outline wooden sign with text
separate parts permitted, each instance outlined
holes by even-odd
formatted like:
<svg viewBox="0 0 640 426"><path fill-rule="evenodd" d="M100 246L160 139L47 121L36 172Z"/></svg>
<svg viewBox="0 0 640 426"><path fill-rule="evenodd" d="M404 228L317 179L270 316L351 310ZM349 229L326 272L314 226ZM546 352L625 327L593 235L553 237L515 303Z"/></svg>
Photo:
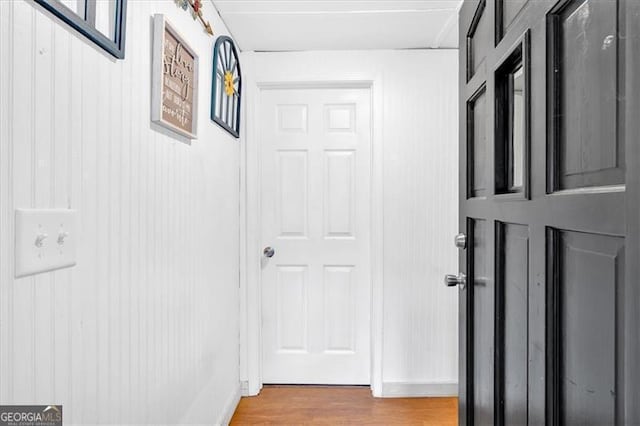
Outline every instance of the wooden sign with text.
<svg viewBox="0 0 640 426"><path fill-rule="evenodd" d="M154 29L152 75L152 121L190 139L197 139L197 96L198 74L198 57L185 41L161 14L155 14L154 19Z"/></svg>

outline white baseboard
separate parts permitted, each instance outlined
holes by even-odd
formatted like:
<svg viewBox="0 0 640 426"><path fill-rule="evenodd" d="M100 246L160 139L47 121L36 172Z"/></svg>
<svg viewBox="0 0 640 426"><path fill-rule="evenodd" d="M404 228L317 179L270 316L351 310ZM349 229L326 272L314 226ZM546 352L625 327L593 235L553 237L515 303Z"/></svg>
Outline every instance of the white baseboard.
<svg viewBox="0 0 640 426"><path fill-rule="evenodd" d="M225 404L223 411L220 418L216 424L221 425L229 425L230 422L237 407L241 397L241 386L239 382L237 387Z"/></svg>
<svg viewBox="0 0 640 426"><path fill-rule="evenodd" d="M255 396L259 394L259 390L253 393L248 380L247 381L242 381L240 382L241 396L244 397Z"/></svg>
<svg viewBox="0 0 640 426"><path fill-rule="evenodd" d="M383 382L381 397L445 397L458 396L458 382L430 383L396 382Z"/></svg>

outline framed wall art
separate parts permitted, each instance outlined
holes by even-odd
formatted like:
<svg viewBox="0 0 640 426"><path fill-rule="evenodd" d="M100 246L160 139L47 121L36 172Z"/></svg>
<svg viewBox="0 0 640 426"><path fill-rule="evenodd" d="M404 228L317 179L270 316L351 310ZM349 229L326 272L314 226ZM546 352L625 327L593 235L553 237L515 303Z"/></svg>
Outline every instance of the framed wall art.
<svg viewBox="0 0 640 426"><path fill-rule="evenodd" d="M241 96L242 82L241 71L237 51L232 39L226 36L220 36L216 41L214 49L211 106L211 119L236 138L239 138L240 126Z"/></svg>
<svg viewBox="0 0 640 426"><path fill-rule="evenodd" d="M198 55L189 46L184 39L166 19L163 14L155 14L154 18L153 41L151 118L153 122L165 127L178 134L191 139L197 139L197 101L198 79Z"/></svg>
<svg viewBox="0 0 640 426"><path fill-rule="evenodd" d="M126 20L127 0L112 0L108 1L82 0L69 1L51 0L34 0L40 5L86 38L117 59L124 59L125 51L125 40Z"/></svg>

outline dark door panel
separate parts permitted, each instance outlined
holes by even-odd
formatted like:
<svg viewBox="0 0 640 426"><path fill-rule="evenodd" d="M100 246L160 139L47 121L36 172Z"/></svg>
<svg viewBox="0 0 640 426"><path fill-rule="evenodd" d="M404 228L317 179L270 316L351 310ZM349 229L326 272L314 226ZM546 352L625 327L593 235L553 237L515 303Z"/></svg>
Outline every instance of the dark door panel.
<svg viewBox="0 0 640 426"><path fill-rule="evenodd" d="M562 230L549 230L550 240L548 258L554 269L549 288L548 319L551 340L548 346L554 363L550 372L554 379L549 385L555 417L553 423L595 425L619 424L622 417L621 407L624 397L621 385L624 375L622 361L623 348L621 339L624 326L624 291L625 271L624 238Z"/></svg>
<svg viewBox="0 0 640 426"><path fill-rule="evenodd" d="M488 166L487 161L488 155L487 132L487 109L486 90L484 84L472 97L467 103L469 140L467 149L469 159L468 166L468 173L469 179L467 191L469 198L486 196L488 187L487 183L488 177Z"/></svg>
<svg viewBox="0 0 640 426"><path fill-rule="evenodd" d="M529 232L527 226L497 222L496 227L496 248L497 252L496 275L496 306L495 310L496 320L496 395L498 424L521 425L527 423L528 365L528 320L529 286Z"/></svg>
<svg viewBox="0 0 640 426"><path fill-rule="evenodd" d="M617 0L571 0L558 3L548 15L549 73L551 90L549 94L552 132L551 190L557 190L619 184L624 183L624 139L620 133L622 118L618 112L623 105L624 88L621 71L624 66L623 40L616 36L619 30Z"/></svg>
<svg viewBox="0 0 640 426"><path fill-rule="evenodd" d="M472 236L471 240L472 264L470 277L473 318L473 352L472 356L474 377L473 384L473 391L474 409L472 414L475 420L475 424L492 424L494 415L494 367L493 363L494 347L494 334L493 311L494 292L493 281L489 278L491 273L490 268L491 254L489 250L491 244L490 225L486 220L476 219L471 221Z"/></svg>
<svg viewBox="0 0 640 426"><path fill-rule="evenodd" d="M496 44L502 39L504 34L507 30L518 14L526 4L528 0L497 0L496 5Z"/></svg>
<svg viewBox="0 0 640 426"><path fill-rule="evenodd" d="M488 52L490 50L492 37L492 22L486 7L487 0L472 1L475 8L472 24L470 25L465 37L460 40L466 40L468 56L468 66L466 70L467 79L470 80L484 63Z"/></svg>
<svg viewBox="0 0 640 426"><path fill-rule="evenodd" d="M460 229L467 234L468 244L460 250L460 278L467 274L466 286L460 286L460 425L609 425L640 424L640 223L640 0L485 0L464 2L460 12Z"/></svg>

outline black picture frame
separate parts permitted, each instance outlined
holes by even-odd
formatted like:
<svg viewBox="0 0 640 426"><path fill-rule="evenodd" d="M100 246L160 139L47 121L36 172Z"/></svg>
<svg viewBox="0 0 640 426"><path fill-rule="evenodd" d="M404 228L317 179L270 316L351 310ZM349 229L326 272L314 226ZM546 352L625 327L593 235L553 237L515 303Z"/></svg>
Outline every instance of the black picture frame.
<svg viewBox="0 0 640 426"><path fill-rule="evenodd" d="M124 59L125 53L125 42L126 16L127 0L115 0L115 18L114 39L112 40L100 32L95 26L95 15L96 5L95 0L85 0L85 12L83 17L79 15L58 0L33 0L38 4L111 55L117 59Z"/></svg>

